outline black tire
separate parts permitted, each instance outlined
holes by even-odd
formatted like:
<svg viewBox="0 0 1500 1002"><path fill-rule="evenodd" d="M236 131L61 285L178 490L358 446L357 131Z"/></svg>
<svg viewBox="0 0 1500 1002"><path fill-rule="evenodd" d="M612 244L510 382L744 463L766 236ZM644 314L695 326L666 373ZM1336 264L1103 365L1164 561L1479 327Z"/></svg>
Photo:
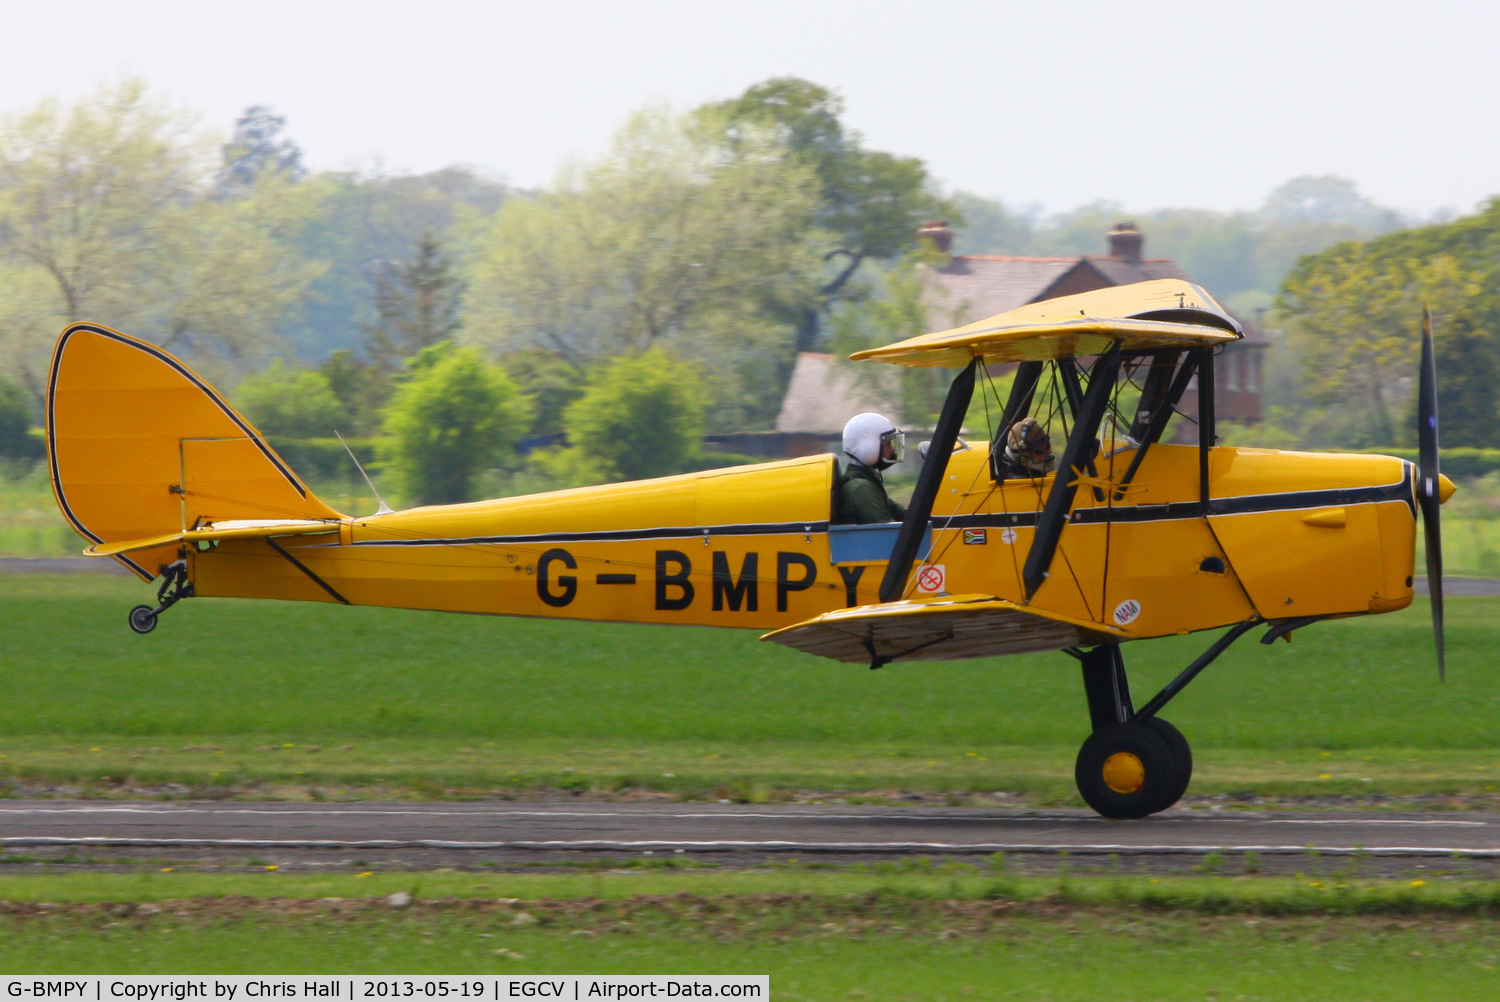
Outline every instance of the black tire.
<svg viewBox="0 0 1500 1002"><path fill-rule="evenodd" d="M1170 808L1180 800L1189 785L1193 769L1193 762L1189 743L1179 730L1169 722L1158 717L1153 716L1138 722L1154 731L1165 743L1174 760L1175 774L1172 783L1164 795L1164 801L1152 813Z"/></svg>
<svg viewBox="0 0 1500 1002"><path fill-rule="evenodd" d="M1137 723L1112 724L1095 732L1081 746L1075 769L1075 782L1084 801L1100 815L1113 819L1139 819L1159 810L1171 789L1177 774L1176 763L1164 740L1152 729Z"/></svg>
<svg viewBox="0 0 1500 1002"><path fill-rule="evenodd" d="M157 624L158 618L151 606L139 605L131 609L129 616L129 625L134 632L144 635L153 631Z"/></svg>

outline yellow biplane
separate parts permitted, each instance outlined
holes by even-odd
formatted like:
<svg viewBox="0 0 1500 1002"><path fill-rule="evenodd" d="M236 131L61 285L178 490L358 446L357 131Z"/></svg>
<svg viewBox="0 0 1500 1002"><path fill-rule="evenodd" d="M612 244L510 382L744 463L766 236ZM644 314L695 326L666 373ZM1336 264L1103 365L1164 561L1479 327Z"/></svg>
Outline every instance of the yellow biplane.
<svg viewBox="0 0 1500 1002"><path fill-rule="evenodd" d="M157 605L133 608L129 625L145 634L175 602L193 595L289 599L491 614L763 628L765 639L836 660L869 665L1061 649L1080 660L1092 731L1077 757L1076 780L1084 800L1108 818L1136 818L1171 807L1187 788L1193 762L1187 741L1158 711L1238 637L1262 624L1268 642L1321 619L1396 611L1412 602L1416 515L1423 514L1440 662L1442 611L1438 508L1454 488L1439 472L1431 330L1424 331L1420 463L1372 455L1306 454L1215 446L1214 358L1242 329L1201 287L1165 279L1045 301L969 325L858 353L857 359L957 368L903 523L833 525L840 460L829 455L491 501L350 516L323 504L244 418L190 369L158 347L101 326L75 323L61 334L51 366L46 414L48 456L57 503L96 556L113 557L147 581L161 577ZM1137 709L1120 652L1123 642L1225 627L1227 631L1159 693ZM1065 440L1053 475L1007 479L1000 458L1006 428L1031 415ZM1172 417L1196 427L1196 444L1171 444L1163 436ZM970 447L959 431L983 420L992 441ZM1197 407L1179 415L1184 394L1196 384ZM990 367L1010 372L1004 393Z"/></svg>

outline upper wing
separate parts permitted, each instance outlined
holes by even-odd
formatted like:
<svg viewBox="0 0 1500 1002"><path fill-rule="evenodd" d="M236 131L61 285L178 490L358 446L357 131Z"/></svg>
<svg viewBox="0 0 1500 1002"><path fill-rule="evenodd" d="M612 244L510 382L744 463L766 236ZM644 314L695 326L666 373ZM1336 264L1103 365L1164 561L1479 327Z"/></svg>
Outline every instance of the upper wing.
<svg viewBox="0 0 1500 1002"><path fill-rule="evenodd" d="M1117 627L1079 620L985 595L963 595L862 606L831 612L765 635L761 638L835 660L854 663L869 663L874 667L893 661L941 660L1060 649L1134 639L1134 635Z"/></svg>
<svg viewBox="0 0 1500 1002"><path fill-rule="evenodd" d="M1199 286L1174 278L1103 289L1034 303L952 330L927 334L851 355L855 360L872 359L922 367L966 365L975 355L999 362L1037 360L1100 354L1113 342L1120 342L1124 353L1174 347L1197 347L1237 340L1243 336L1241 326Z"/></svg>

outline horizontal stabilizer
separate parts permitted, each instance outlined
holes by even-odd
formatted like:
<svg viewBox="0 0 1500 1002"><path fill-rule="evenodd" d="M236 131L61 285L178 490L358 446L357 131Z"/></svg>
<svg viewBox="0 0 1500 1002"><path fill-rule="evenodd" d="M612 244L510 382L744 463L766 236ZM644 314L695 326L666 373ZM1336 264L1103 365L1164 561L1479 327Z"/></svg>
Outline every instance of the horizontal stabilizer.
<svg viewBox="0 0 1500 1002"><path fill-rule="evenodd" d="M85 555L111 557L121 554L186 543L213 542L232 539L263 538L338 532L341 527L339 521L309 520L283 521L253 520L236 520L213 524L197 529L114 543L92 545L84 550Z"/></svg>
<svg viewBox="0 0 1500 1002"><path fill-rule="evenodd" d="M893 661L943 660L1062 649L1135 639L1134 635L1117 627L1075 619L985 595L962 595L861 606L836 611L766 634L761 638L841 662L882 664Z"/></svg>

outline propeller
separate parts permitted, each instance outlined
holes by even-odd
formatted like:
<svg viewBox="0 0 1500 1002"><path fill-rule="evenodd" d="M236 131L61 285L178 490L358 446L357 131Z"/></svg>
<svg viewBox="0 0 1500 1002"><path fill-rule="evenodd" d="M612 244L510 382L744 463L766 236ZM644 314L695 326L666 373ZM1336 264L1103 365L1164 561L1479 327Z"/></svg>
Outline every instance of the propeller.
<svg viewBox="0 0 1500 1002"><path fill-rule="evenodd" d="M1426 551L1427 574L1440 679L1445 681L1443 596L1440 516L1441 499L1440 491L1439 444L1435 362L1430 308L1424 304L1418 407L1418 438L1419 450L1417 500L1423 516Z"/></svg>

